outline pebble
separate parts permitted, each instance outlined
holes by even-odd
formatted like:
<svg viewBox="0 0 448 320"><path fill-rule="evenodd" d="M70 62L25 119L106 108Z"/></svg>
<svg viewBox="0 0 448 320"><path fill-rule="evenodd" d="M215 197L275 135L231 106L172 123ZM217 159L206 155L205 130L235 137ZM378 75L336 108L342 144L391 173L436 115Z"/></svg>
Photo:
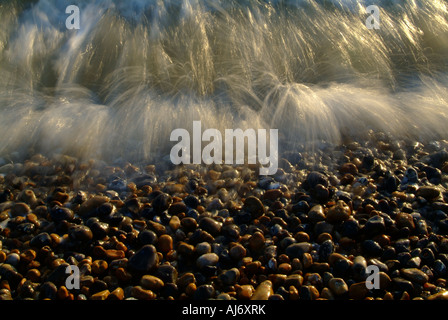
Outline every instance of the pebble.
<svg viewBox="0 0 448 320"><path fill-rule="evenodd" d="M400 270L400 274L405 278L415 283L421 284L422 285L428 282L429 280L429 276L424 272L417 268L406 268Z"/></svg>
<svg viewBox="0 0 448 320"><path fill-rule="evenodd" d="M349 296L351 299L360 300L364 299L368 293L369 291L369 289L367 289L366 284L365 282L358 282L352 284L349 289Z"/></svg>
<svg viewBox="0 0 448 320"><path fill-rule="evenodd" d="M108 296L107 299L110 300L124 300L125 296L124 291L121 287L118 287L112 291Z"/></svg>
<svg viewBox="0 0 448 320"><path fill-rule="evenodd" d="M240 277L240 271L236 268L232 268L232 269L224 271L224 272L220 274L219 278L220 280L224 285L229 286L236 284Z"/></svg>
<svg viewBox="0 0 448 320"><path fill-rule="evenodd" d="M219 257L217 254L213 253L207 253L202 255L197 259L196 264L199 268L199 269L203 269L208 266L214 266L218 263L219 259Z"/></svg>
<svg viewBox="0 0 448 320"><path fill-rule="evenodd" d="M289 257L290 259L297 258L302 259L302 257L304 253L308 253L310 252L312 248L312 244L310 243L303 242L299 243L294 243L290 245L286 248L285 252Z"/></svg>
<svg viewBox="0 0 448 320"><path fill-rule="evenodd" d="M171 236L167 234L163 234L158 238L157 247L161 253L167 253L173 249L173 240Z"/></svg>
<svg viewBox="0 0 448 320"><path fill-rule="evenodd" d="M10 211L11 216L14 217L21 216L25 216L31 212L31 208L26 203L22 202L16 202L12 207Z"/></svg>
<svg viewBox="0 0 448 320"><path fill-rule="evenodd" d="M326 221L330 223L334 224L345 221L349 218L351 214L351 210L349 206L343 201L342 200L338 200L336 204L330 208L328 210L326 214Z"/></svg>
<svg viewBox="0 0 448 320"><path fill-rule="evenodd" d="M149 272L154 269L157 265L159 261L159 257L158 257L156 248L152 245L145 245L140 249L133 255L129 259L128 266L133 270L141 272Z"/></svg>
<svg viewBox="0 0 448 320"><path fill-rule="evenodd" d="M254 293L251 298L251 300L268 300L270 296L274 294L273 289L273 285L271 281L269 280L265 280L257 286Z"/></svg>
<svg viewBox="0 0 448 320"><path fill-rule="evenodd" d="M324 210L322 206L323 205L316 205L312 207L308 213L308 217L312 223L316 223L320 221L324 221L326 217L325 218Z"/></svg>
<svg viewBox="0 0 448 320"><path fill-rule="evenodd" d="M346 294L349 290L349 289L345 281L341 278L331 278L328 284L330 286L329 287L334 294L338 296L340 296Z"/></svg>
<svg viewBox="0 0 448 320"><path fill-rule="evenodd" d="M265 213L265 209L263 203L257 197L251 196L244 201L244 206L243 204L242 210L247 212L251 214L252 219L254 219L258 218L264 214Z"/></svg>
<svg viewBox="0 0 448 320"><path fill-rule="evenodd" d="M424 198L429 201L439 198L441 194L440 190L436 187L430 186L422 186L417 190L416 195Z"/></svg>
<svg viewBox="0 0 448 320"><path fill-rule="evenodd" d="M203 217L199 222L199 227L201 228L212 235L212 236L216 236L220 234L222 228L222 224L219 222L209 217Z"/></svg>
<svg viewBox="0 0 448 320"><path fill-rule="evenodd" d="M165 284L164 283L161 279L155 276L151 275L143 275L140 281L140 285L145 289L148 289L156 292L163 288Z"/></svg>
<svg viewBox="0 0 448 320"><path fill-rule="evenodd" d="M101 291L94 294L90 297L90 300L106 300L110 294L110 291L106 289L106 290Z"/></svg>
<svg viewBox="0 0 448 320"><path fill-rule="evenodd" d="M156 296L153 291L146 289L145 289L140 286L135 286L131 288L131 296L139 300L153 300L157 297Z"/></svg>

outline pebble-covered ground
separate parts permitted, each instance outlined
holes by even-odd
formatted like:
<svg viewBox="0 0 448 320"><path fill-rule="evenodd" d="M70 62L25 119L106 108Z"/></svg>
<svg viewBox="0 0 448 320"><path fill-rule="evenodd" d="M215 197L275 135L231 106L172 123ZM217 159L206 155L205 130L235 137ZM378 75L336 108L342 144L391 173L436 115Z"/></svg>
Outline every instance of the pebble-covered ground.
<svg viewBox="0 0 448 320"><path fill-rule="evenodd" d="M448 233L448 141L423 143L390 140L378 133L371 142L324 147L314 152L293 153L280 150L281 159L277 175L260 178L256 166L171 166L167 163L138 165L129 163L111 165L101 161L82 161L63 155L47 157L37 154L24 161L15 160L13 156L3 158L0 173L0 299L111 300L136 299L160 300L235 299L239 300L382 299L386 300L415 299L447 299ZM368 290L365 283L368 264L379 267L380 288ZM67 288L67 265L76 265L80 271L80 288Z"/></svg>

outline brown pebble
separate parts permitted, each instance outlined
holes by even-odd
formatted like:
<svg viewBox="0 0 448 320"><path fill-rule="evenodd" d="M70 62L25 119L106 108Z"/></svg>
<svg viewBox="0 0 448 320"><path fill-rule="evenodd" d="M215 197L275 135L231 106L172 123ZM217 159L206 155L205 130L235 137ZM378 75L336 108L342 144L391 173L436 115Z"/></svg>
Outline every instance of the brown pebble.
<svg viewBox="0 0 448 320"><path fill-rule="evenodd" d="M92 211L99 207L103 204L110 201L110 199L106 196L95 196L91 198L82 203L78 211L79 216L84 216L88 214Z"/></svg>
<svg viewBox="0 0 448 320"><path fill-rule="evenodd" d="M321 292L319 297L327 300L334 300L335 298L333 293L329 288L325 287L324 287Z"/></svg>
<svg viewBox="0 0 448 320"><path fill-rule="evenodd" d="M238 261L245 257L247 252L247 251L242 245L238 244L236 244L229 250L229 254L231 258Z"/></svg>
<svg viewBox="0 0 448 320"><path fill-rule="evenodd" d="M257 231L256 231L249 240L249 248L254 251L257 251L263 249L265 245L265 238L263 234L261 232Z"/></svg>
<svg viewBox="0 0 448 320"><path fill-rule="evenodd" d="M36 283L40 281L41 274L39 270L34 268L33 269L29 269L26 274L26 278L30 280L31 281Z"/></svg>
<svg viewBox="0 0 448 320"><path fill-rule="evenodd" d="M115 274L117 278L121 281L126 282L131 280L132 278L132 274L128 272L128 271L121 267L120 267L116 269Z"/></svg>
<svg viewBox="0 0 448 320"><path fill-rule="evenodd" d="M192 296L195 292L197 289L197 287L195 283L190 283L186 286L185 291L185 292L188 296Z"/></svg>
<svg viewBox="0 0 448 320"><path fill-rule="evenodd" d="M113 260L117 259L121 259L125 257L125 252L122 250L111 249L107 249L105 252L106 257L109 259Z"/></svg>
<svg viewBox="0 0 448 320"><path fill-rule="evenodd" d="M68 290L65 286L61 286L58 288L57 295L58 299L60 300L64 300L68 299L70 294Z"/></svg>
<svg viewBox="0 0 448 320"><path fill-rule="evenodd" d="M327 210L326 217L327 222L332 223L336 223L341 222L346 220L350 217L351 213L351 209L350 208L344 201L340 200L338 200L336 204Z"/></svg>
<svg viewBox="0 0 448 320"><path fill-rule="evenodd" d="M125 295L124 294L124 290L120 287L118 287L114 290L113 290L107 298L109 300L123 300Z"/></svg>
<svg viewBox="0 0 448 320"><path fill-rule="evenodd" d="M131 291L131 295L135 298L139 300L151 300L155 299L156 296L153 291L144 289L140 286L134 286Z"/></svg>
<svg viewBox="0 0 448 320"><path fill-rule="evenodd" d="M94 260L92 264L92 271L93 273L98 275L104 273L108 268L108 263L104 260Z"/></svg>
<svg viewBox="0 0 448 320"><path fill-rule="evenodd" d="M3 263L6 259L7 256L5 252L1 251L0 252L0 263Z"/></svg>
<svg viewBox="0 0 448 320"><path fill-rule="evenodd" d="M89 298L92 300L106 300L110 294L110 291L108 290L104 290L99 292L98 292L94 294Z"/></svg>
<svg viewBox="0 0 448 320"><path fill-rule="evenodd" d="M317 240L317 243L321 244L325 241L328 240L332 240L332 238L331 234L325 232L320 234L319 235L316 240Z"/></svg>
<svg viewBox="0 0 448 320"><path fill-rule="evenodd" d="M283 263L278 266L278 272L282 274L285 274L286 275L290 273L292 269L291 265L288 263Z"/></svg>
<svg viewBox="0 0 448 320"><path fill-rule="evenodd" d="M301 242L309 242L310 238L308 234L307 233L303 231L298 231L294 236L295 240L300 243Z"/></svg>
<svg viewBox="0 0 448 320"><path fill-rule="evenodd" d="M336 295L342 295L348 292L348 287L344 280L341 278L331 278L328 284L332 292Z"/></svg>
<svg viewBox="0 0 448 320"><path fill-rule="evenodd" d="M14 217L21 216L25 216L32 211L31 210L31 209L26 203L22 202L16 202L12 207L10 211L11 216Z"/></svg>
<svg viewBox="0 0 448 320"><path fill-rule="evenodd" d="M241 300L250 300L253 295L255 290L253 286L249 284L244 284L246 285L236 285L235 287L237 295L237 298Z"/></svg>
<svg viewBox="0 0 448 320"><path fill-rule="evenodd" d="M178 278L176 283L180 290L185 290L186 287L191 283L195 283L196 281L194 274L190 272L188 272L183 274L179 277Z"/></svg>
<svg viewBox="0 0 448 320"><path fill-rule="evenodd" d="M251 300L268 300L269 297L273 294L274 294L273 289L273 285L271 281L269 280L265 280L257 286L253 295L252 294Z"/></svg>
<svg viewBox="0 0 448 320"><path fill-rule="evenodd" d="M160 278L150 275L143 275L140 281L140 283L143 288L148 289L154 291L160 290L164 285L164 283Z"/></svg>
<svg viewBox="0 0 448 320"><path fill-rule="evenodd" d="M367 289L366 284L365 282L359 282L351 285L349 289L349 296L351 299L360 300L364 299L369 291L369 289Z"/></svg>
<svg viewBox="0 0 448 320"><path fill-rule="evenodd" d="M173 240L171 236L167 234L162 234L158 239L157 247L162 253L166 253L173 249Z"/></svg>
<svg viewBox="0 0 448 320"><path fill-rule="evenodd" d="M169 225L172 230L175 231L180 228L181 222L178 216L176 215L177 216L172 216L172 217L169 222Z"/></svg>
<svg viewBox="0 0 448 320"><path fill-rule="evenodd" d="M409 213L401 212L397 214L395 219L397 227L400 228L408 227L411 231L415 229L415 224L413 220L413 218Z"/></svg>
<svg viewBox="0 0 448 320"><path fill-rule="evenodd" d="M303 268L308 269L309 267L310 269L313 264L313 259L310 253L304 253L302 259Z"/></svg>
<svg viewBox="0 0 448 320"><path fill-rule="evenodd" d="M283 196L283 192L281 190L277 189L269 189L271 190L267 190L263 195L263 199L273 200L271 201L273 201L278 199Z"/></svg>
<svg viewBox="0 0 448 320"><path fill-rule="evenodd" d="M292 286L290 286L289 289L289 299L292 300L299 300L299 293L296 287Z"/></svg>

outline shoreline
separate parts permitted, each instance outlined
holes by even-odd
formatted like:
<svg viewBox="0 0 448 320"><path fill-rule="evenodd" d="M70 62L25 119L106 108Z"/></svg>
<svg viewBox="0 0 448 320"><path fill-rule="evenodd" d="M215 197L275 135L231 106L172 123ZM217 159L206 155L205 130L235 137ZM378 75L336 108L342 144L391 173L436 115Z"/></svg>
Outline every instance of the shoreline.
<svg viewBox="0 0 448 320"><path fill-rule="evenodd" d="M70 156L60 156L50 159L38 154L23 163L0 166L0 231L2 247L0 253L0 299L26 300L121 300L126 299L149 300L311 300L320 299L337 300L362 299L373 300L446 299L446 280L448 257L448 195L447 191L448 155L444 141L427 144L402 145L379 140L368 149L357 142L314 153L299 153L295 163L282 158L276 175L260 177L256 166L204 165L165 166L160 164L111 166L99 161L81 162ZM77 265L80 271L80 289L67 289L65 268L69 265ZM367 274L362 270L373 264L380 270L380 289L366 289Z"/></svg>

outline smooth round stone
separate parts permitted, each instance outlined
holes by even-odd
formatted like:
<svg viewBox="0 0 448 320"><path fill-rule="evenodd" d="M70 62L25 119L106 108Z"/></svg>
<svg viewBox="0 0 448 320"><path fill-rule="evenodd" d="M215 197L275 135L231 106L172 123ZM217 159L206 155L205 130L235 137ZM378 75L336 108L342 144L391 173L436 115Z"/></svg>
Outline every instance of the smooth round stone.
<svg viewBox="0 0 448 320"><path fill-rule="evenodd" d="M4 263L11 265L15 267L19 264L20 260L20 258L19 254L15 253L12 253L8 254Z"/></svg>
<svg viewBox="0 0 448 320"><path fill-rule="evenodd" d="M269 189L271 190L267 190L263 195L263 199L267 199L273 201L274 201L282 197L283 196L283 192L279 189Z"/></svg>
<svg viewBox="0 0 448 320"><path fill-rule="evenodd" d="M157 215L168 209L173 201L171 196L167 194L163 193L155 197L153 201L152 202L152 206Z"/></svg>
<svg viewBox="0 0 448 320"><path fill-rule="evenodd" d="M152 245L156 244L158 238L155 232L151 230L146 229L139 232L138 236L138 240L139 240L141 244L146 245Z"/></svg>
<svg viewBox="0 0 448 320"><path fill-rule="evenodd" d="M181 226L181 222L178 216L172 216L172 217L169 222L169 225L172 230L175 231Z"/></svg>
<svg viewBox="0 0 448 320"><path fill-rule="evenodd" d="M410 230L414 230L415 228L415 224L412 215L408 214L410 213L401 212L399 213L398 213L395 219L397 227L400 228L408 227Z"/></svg>
<svg viewBox="0 0 448 320"><path fill-rule="evenodd" d="M254 219L258 218L264 214L265 213L265 209L263 203L257 198L253 196L249 196L245 201L242 210L247 212L251 214L252 219Z"/></svg>
<svg viewBox="0 0 448 320"><path fill-rule="evenodd" d="M384 220L381 216L377 215L371 217L366 223L363 230L367 235L371 236L384 233L386 230L386 228Z"/></svg>
<svg viewBox="0 0 448 320"><path fill-rule="evenodd" d="M31 212L31 208L26 203L22 202L16 202L12 207L10 211L12 217L22 216L26 216L27 214Z"/></svg>
<svg viewBox="0 0 448 320"><path fill-rule="evenodd" d="M254 293L251 298L251 300L268 300L270 296L274 294L273 289L273 283L269 280L265 280L257 286Z"/></svg>
<svg viewBox="0 0 448 320"><path fill-rule="evenodd" d="M167 234L162 234L158 239L157 247L159 248L160 252L165 253L166 253L172 250L173 248L173 240L171 236Z"/></svg>
<svg viewBox="0 0 448 320"><path fill-rule="evenodd" d="M345 221L349 218L351 214L351 210L349 206L343 201L338 199L337 204L328 209L326 216L326 221L332 224L334 224Z"/></svg>
<svg viewBox="0 0 448 320"><path fill-rule="evenodd" d="M359 282L351 285L349 289L349 296L351 299L360 300L364 299L368 293L370 291L369 290L366 286L366 282Z"/></svg>
<svg viewBox="0 0 448 320"><path fill-rule="evenodd" d="M44 282L39 288L39 299L41 299L42 300L48 298L46 299L54 300L57 296L57 292L58 290L55 284L51 282L47 281L48 282Z"/></svg>
<svg viewBox="0 0 448 320"><path fill-rule="evenodd" d="M103 196L95 196L91 198L82 203L79 208L78 213L80 216L86 216L90 214L99 207L103 204L110 201L109 197Z"/></svg>
<svg viewBox="0 0 448 320"><path fill-rule="evenodd" d="M68 208L56 206L50 210L50 215L52 220L57 223L63 220L70 221L74 218L74 214L73 211Z"/></svg>
<svg viewBox="0 0 448 320"><path fill-rule="evenodd" d="M159 278L155 276L151 275L143 275L143 276L140 281L141 286L146 289L152 290L153 291L157 291L161 289L164 285L164 282Z"/></svg>
<svg viewBox="0 0 448 320"><path fill-rule="evenodd" d="M261 232L257 231L256 231L251 237L249 240L249 247L250 249L255 251L263 249L265 245L265 238L263 234Z"/></svg>
<svg viewBox="0 0 448 320"><path fill-rule="evenodd" d="M405 268L407 269L402 269L401 268L400 273L404 278L416 283L423 285L429 281L429 276L424 272L416 268Z"/></svg>
<svg viewBox="0 0 448 320"><path fill-rule="evenodd" d="M212 235L212 236L216 236L219 234L220 234L222 227L222 223L219 222L212 218L208 217L203 217L205 218L201 218L199 222L199 227L205 231L206 231Z"/></svg>
<svg viewBox="0 0 448 320"><path fill-rule="evenodd" d="M154 276L155 276L159 278L166 284L172 284L176 283L178 275L178 271L175 267L168 263L165 263L158 266L156 272L155 270Z"/></svg>
<svg viewBox="0 0 448 320"><path fill-rule="evenodd" d="M441 190L436 187L432 186L423 186L419 188L416 193L416 196L420 196L424 198L429 201L430 201L439 197L440 197L441 192L439 191Z"/></svg>
<svg viewBox="0 0 448 320"><path fill-rule="evenodd" d="M196 209L200 203L198 198L196 196L192 195L187 195L183 200L186 206L193 209Z"/></svg>
<svg viewBox="0 0 448 320"><path fill-rule="evenodd" d="M156 298L156 296L153 291L145 289L140 286L135 286L131 288L131 296L139 300L152 300Z"/></svg>
<svg viewBox="0 0 448 320"><path fill-rule="evenodd" d="M198 225L197 221L192 217L185 217L181 219L181 225L183 229L187 232L188 231L192 231L196 229Z"/></svg>
<svg viewBox="0 0 448 320"><path fill-rule="evenodd" d="M202 255L197 259L196 264L199 268L199 269L203 269L206 267L210 266L214 266L218 263L219 259L219 257L217 254L213 253L207 253Z"/></svg>
<svg viewBox="0 0 448 320"><path fill-rule="evenodd" d="M133 255L129 259L128 266L132 269L141 272L148 272L154 269L158 263L159 259L156 248L152 245L145 245L140 249Z"/></svg>
<svg viewBox="0 0 448 320"><path fill-rule="evenodd" d="M288 246L285 251L286 255L288 255L290 259L297 258L302 259L302 257L304 253L308 253L310 252L312 248L312 243L302 242L300 243L294 243Z"/></svg>
<svg viewBox="0 0 448 320"><path fill-rule="evenodd" d="M329 185L328 177L320 172L314 171L308 174L305 181L304 186L305 189L313 189L319 184L325 187L328 187Z"/></svg>
<svg viewBox="0 0 448 320"><path fill-rule="evenodd" d="M88 241L92 240L93 236L93 234L89 227L88 227L84 225L74 225L69 228L68 233L70 238L77 241Z"/></svg>
<svg viewBox="0 0 448 320"><path fill-rule="evenodd" d="M183 202L179 201L181 202L172 203L168 210L168 213L171 215L176 216L181 213L186 213L188 210L187 205Z"/></svg>
<svg viewBox="0 0 448 320"><path fill-rule="evenodd" d="M205 285L200 285L195 291L193 295L193 299L196 300L207 300L213 298L215 294L215 290L213 286L208 284L203 284Z"/></svg>
<svg viewBox="0 0 448 320"><path fill-rule="evenodd" d="M253 286L248 284L244 284L246 285L237 285L235 286L237 295L237 299L244 300L249 300L252 296L255 290Z"/></svg>
<svg viewBox="0 0 448 320"><path fill-rule="evenodd" d="M368 240L364 240L361 244L362 249L364 254L365 254L369 256L373 256L377 257L382 255L383 250L379 244L376 241L369 239Z"/></svg>
<svg viewBox="0 0 448 320"><path fill-rule="evenodd" d="M196 254L197 254L200 256L206 254L211 253L211 248L212 250L210 243L206 242L201 242L196 245L195 250Z"/></svg>
<svg viewBox="0 0 448 320"><path fill-rule="evenodd" d="M316 205L312 207L308 213L308 217L312 223L316 223L320 221L324 221L325 220L325 216L323 207L320 205Z"/></svg>
<svg viewBox="0 0 448 320"><path fill-rule="evenodd" d="M52 241L51 236L46 232L44 232L37 235L30 240L30 244L32 247L41 248L45 246L51 246Z"/></svg>
<svg viewBox="0 0 448 320"><path fill-rule="evenodd" d="M96 239L102 239L106 237L108 235L109 231L109 224L105 222L97 221L99 222L94 222L90 227L91 230L93 235Z"/></svg>
<svg viewBox="0 0 448 320"><path fill-rule="evenodd" d="M178 277L178 278L176 282L177 285L180 290L185 290L186 287L191 283L196 283L196 279L193 273L189 272L187 272Z"/></svg>
<svg viewBox="0 0 448 320"><path fill-rule="evenodd" d="M225 285L228 286L233 285L239 280L240 274L239 270L237 268L233 268L231 269L226 271L222 273L219 277L220 281Z"/></svg>
<svg viewBox="0 0 448 320"><path fill-rule="evenodd" d="M334 294L337 295L342 295L346 294L349 290L347 285L345 281L341 278L331 278L328 283L329 287Z"/></svg>
<svg viewBox="0 0 448 320"><path fill-rule="evenodd" d="M229 250L229 254L231 258L238 261L245 257L247 252L247 250L242 245L238 244L234 246Z"/></svg>

